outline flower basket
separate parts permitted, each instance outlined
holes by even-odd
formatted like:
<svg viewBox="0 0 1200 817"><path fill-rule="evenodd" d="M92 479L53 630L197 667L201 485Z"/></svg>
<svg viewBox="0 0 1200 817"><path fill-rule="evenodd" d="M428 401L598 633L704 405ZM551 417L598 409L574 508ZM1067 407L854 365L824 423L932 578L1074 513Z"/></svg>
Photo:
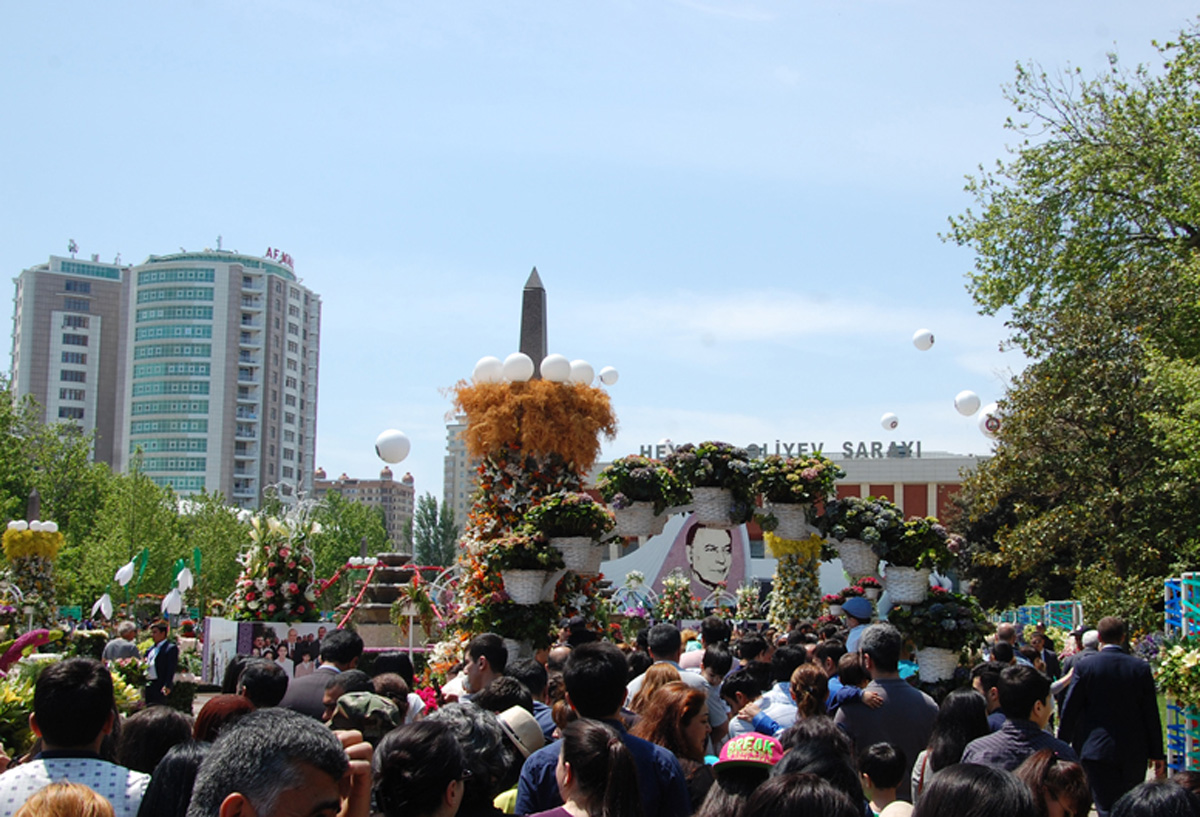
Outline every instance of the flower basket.
<svg viewBox="0 0 1200 817"><path fill-rule="evenodd" d="M807 517L809 506L804 504L788 503L780 503L770 505L770 512L776 517L777 525L774 531L775 535L783 539L793 540L806 538L810 529Z"/></svg>
<svg viewBox="0 0 1200 817"><path fill-rule="evenodd" d="M754 470L747 451L722 442L708 441L698 445L686 444L677 446L664 463L690 487L695 511L702 524L711 527L730 528L752 520L754 508ZM725 489L718 498L711 489Z"/></svg>
<svg viewBox="0 0 1200 817"><path fill-rule="evenodd" d="M538 604L541 599L542 591L547 575L547 571L533 570L503 570L501 576L505 590L514 603L524 606Z"/></svg>
<svg viewBox="0 0 1200 817"><path fill-rule="evenodd" d="M667 508L686 505L688 501L688 486L665 464L652 459L636 455L632 455L614 461L600 472L595 481L603 499L615 511L628 508L633 504L645 502L651 504L656 514L663 514ZM645 535L635 533L626 535Z"/></svg>
<svg viewBox="0 0 1200 817"><path fill-rule="evenodd" d="M917 650L916 657L921 683L932 683L952 678L959 662L959 652L951 649L936 647L928 647Z"/></svg>
<svg viewBox="0 0 1200 817"><path fill-rule="evenodd" d="M873 548L865 542L855 539L845 539L834 546L843 565L844 570L852 577L868 576L878 575L879 558Z"/></svg>
<svg viewBox="0 0 1200 817"><path fill-rule="evenodd" d="M694 487L692 491L695 518L699 524L706 527L727 529L736 527L739 523L731 521L731 510L733 506L733 493L731 489L714 487Z"/></svg>
<svg viewBox="0 0 1200 817"><path fill-rule="evenodd" d="M596 544L594 540L587 537L551 537L550 542L551 546L558 550L562 555L565 568L580 574L596 574L600 572L600 566L604 553L604 547Z"/></svg>
<svg viewBox="0 0 1200 817"><path fill-rule="evenodd" d="M613 508L616 523L615 531L618 536L625 537L654 536L661 533L665 526L668 517L655 514L654 502L634 502L627 507L623 508Z"/></svg>
<svg viewBox="0 0 1200 817"><path fill-rule="evenodd" d="M880 598L882 591L880 588L871 587L867 588L864 588L864 596L869 600L876 601Z"/></svg>
<svg viewBox="0 0 1200 817"><path fill-rule="evenodd" d="M586 537L597 541L613 529L614 523L611 513L605 506L595 501L587 494L568 491L561 491L544 498L524 515L523 524L528 529L548 537Z"/></svg>
<svg viewBox="0 0 1200 817"><path fill-rule="evenodd" d="M918 569L893 565L889 565L886 572L887 587L892 604L918 604L924 601L928 595L931 570L927 568Z"/></svg>
<svg viewBox="0 0 1200 817"><path fill-rule="evenodd" d="M829 614L836 617L843 615L843 608L841 604L830 604L828 606Z"/></svg>

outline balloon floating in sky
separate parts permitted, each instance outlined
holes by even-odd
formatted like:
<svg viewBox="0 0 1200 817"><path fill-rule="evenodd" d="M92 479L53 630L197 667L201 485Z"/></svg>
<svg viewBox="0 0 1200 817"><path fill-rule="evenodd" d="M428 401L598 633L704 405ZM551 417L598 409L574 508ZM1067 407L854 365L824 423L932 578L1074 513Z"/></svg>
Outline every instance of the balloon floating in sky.
<svg viewBox="0 0 1200 817"><path fill-rule="evenodd" d="M619 372L614 367L608 366L601 369L599 373L599 380L606 385L613 385L619 380Z"/></svg>
<svg viewBox="0 0 1200 817"><path fill-rule="evenodd" d="M570 382L586 385L590 385L594 380L595 374L593 366L585 360L578 359L570 362L571 370Z"/></svg>
<svg viewBox="0 0 1200 817"><path fill-rule="evenodd" d="M934 344L934 335L929 329L923 328L916 331L912 338L912 343L918 350L925 351L929 350Z"/></svg>
<svg viewBox="0 0 1200 817"><path fill-rule="evenodd" d="M897 428L899 424L898 416L895 413L890 412L883 414L880 421L882 426L886 430L893 430Z"/></svg>
<svg viewBox="0 0 1200 817"><path fill-rule="evenodd" d="M993 439L997 437L1002 425L997 403L993 402L984 407L981 411L979 422L979 427L982 433L987 437Z"/></svg>
<svg viewBox="0 0 1200 817"><path fill-rule="evenodd" d="M552 382L565 382L569 379L571 372L571 363L566 357L560 354L550 354L543 359L540 366L540 373L543 379Z"/></svg>
<svg viewBox="0 0 1200 817"><path fill-rule="evenodd" d="M485 356L478 361L475 365L473 373L473 380L477 383L488 383L501 382L503 378L503 362L496 357L492 356Z"/></svg>
<svg viewBox="0 0 1200 817"><path fill-rule="evenodd" d="M507 357L502 365L503 379L513 382L524 382L530 380L534 373L534 363L529 356L521 352L515 352Z"/></svg>
<svg viewBox="0 0 1200 817"><path fill-rule="evenodd" d="M969 390L964 390L957 394L954 400L955 407L958 412L965 416L971 416L980 409L981 401L977 394Z"/></svg>
<svg viewBox="0 0 1200 817"><path fill-rule="evenodd" d="M378 456L385 462L391 464L399 463L407 457L411 449L411 443L407 435L398 430L388 429L381 433L375 441L375 449Z"/></svg>

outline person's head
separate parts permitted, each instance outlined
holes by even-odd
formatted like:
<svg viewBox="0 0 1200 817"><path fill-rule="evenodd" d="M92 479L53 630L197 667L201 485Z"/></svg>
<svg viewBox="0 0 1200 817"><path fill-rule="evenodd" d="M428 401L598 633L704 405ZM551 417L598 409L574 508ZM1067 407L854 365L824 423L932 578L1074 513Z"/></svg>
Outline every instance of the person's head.
<svg viewBox="0 0 1200 817"><path fill-rule="evenodd" d="M690 528L686 538L686 554L695 580L708 587L714 588L727 580L732 566L733 557L732 538L728 530L697 526Z"/></svg>
<svg viewBox="0 0 1200 817"><path fill-rule="evenodd" d="M1171 776L1171 780L1187 789L1189 791L1200 796L1200 772L1194 771L1181 771Z"/></svg>
<svg viewBox="0 0 1200 817"><path fill-rule="evenodd" d="M1171 781L1151 781L1139 785L1122 796L1114 805L1110 813L1112 817L1200 817L1200 798L1178 784Z"/></svg>
<svg viewBox="0 0 1200 817"><path fill-rule="evenodd" d="M464 686L468 692L478 692L488 685L494 679L504 674L507 662L507 650L501 637L492 633L485 633L474 636L468 644Z"/></svg>
<svg viewBox="0 0 1200 817"><path fill-rule="evenodd" d="M464 751L467 767L473 772L467 781L463 802L464 811L484 807L492 802L496 795L515 784L521 765L515 763L516 753L494 714L482 709L469 701L442 706L426 718L447 723Z"/></svg>
<svg viewBox="0 0 1200 817"><path fill-rule="evenodd" d="M771 676L773 683L789 682L792 674L797 667L807 662L807 652L802 646L789 647L785 646L776 650L771 659Z"/></svg>
<svg viewBox="0 0 1200 817"><path fill-rule="evenodd" d="M759 661L763 660L770 649L765 639L756 634L750 634L742 637L737 643L737 656L743 662Z"/></svg>
<svg viewBox="0 0 1200 817"><path fill-rule="evenodd" d="M1013 773L1028 786L1033 796L1040 817L1085 817L1090 811L1092 801L1087 779L1082 766L1078 763L1059 758L1053 750L1045 749L1028 756Z"/></svg>
<svg viewBox="0 0 1200 817"><path fill-rule="evenodd" d="M808 751L821 755L836 755L850 765L854 764L854 748L853 741L845 731L837 726L833 718L826 715L821 715L798 720L780 736L780 742L784 750L788 752L803 747Z"/></svg>
<svg viewBox="0 0 1200 817"><path fill-rule="evenodd" d="M113 817L114 811L110 801L84 784L64 781L49 784L33 793L15 813L13 817Z"/></svg>
<svg viewBox="0 0 1200 817"><path fill-rule="evenodd" d="M1100 643L1107 645L1121 645L1125 640L1127 630L1125 623L1121 618L1113 616L1106 616L1098 621L1097 628Z"/></svg>
<svg viewBox="0 0 1200 817"><path fill-rule="evenodd" d="M761 695L763 691L761 680L748 670L743 668L732 673L725 679L720 688L720 697L726 701L734 712L738 711L748 703L753 701Z"/></svg>
<svg viewBox="0 0 1200 817"><path fill-rule="evenodd" d="M375 693L391 700L399 710L401 721L405 718L409 708L408 696L411 690L403 677L395 673L384 673L373 676L372 681Z"/></svg>
<svg viewBox="0 0 1200 817"><path fill-rule="evenodd" d="M548 682L548 674L544 666L534 659L522 659L511 663L506 666L505 674L510 677L522 683L528 690L534 700L545 701Z"/></svg>
<svg viewBox="0 0 1200 817"><path fill-rule="evenodd" d="M364 647L363 640L356 632L346 629L338 629L322 638L319 652L321 662L331 664L341 670L353 669L362 655Z"/></svg>
<svg viewBox="0 0 1200 817"><path fill-rule="evenodd" d="M371 668L371 673L373 677L384 674L391 673L399 674L404 680L410 690L414 687L415 671L411 659L406 653L398 651L381 652L376 656Z"/></svg>
<svg viewBox="0 0 1200 817"><path fill-rule="evenodd" d="M750 797L756 789L768 780L770 771L783 755L783 749L778 740L756 733L747 733L731 739L722 747L717 762L713 765L714 783L697 812L697 817L741 817Z"/></svg>
<svg viewBox="0 0 1200 817"><path fill-rule="evenodd" d="M1047 636L1042 632L1035 630L1029 636L1029 645L1031 646L1040 653L1047 647Z"/></svg>
<svg viewBox="0 0 1200 817"><path fill-rule="evenodd" d="M592 814L601 817L642 816L642 805L637 784L637 770L630 752L615 729L599 721L579 719L563 727L560 753L555 775L564 801L581 803Z"/></svg>
<svg viewBox="0 0 1200 817"><path fill-rule="evenodd" d="M707 682L714 687L718 687L724 678L729 672L732 666L733 657L724 643L715 643L706 647L701 660L701 666L702 674Z"/></svg>
<svg viewBox="0 0 1200 817"><path fill-rule="evenodd" d="M514 706L497 714L497 720L505 735L516 750L514 762L521 765L532 753L545 746L545 736L541 727L530 711L518 706Z"/></svg>
<svg viewBox="0 0 1200 817"><path fill-rule="evenodd" d="M117 744L117 765L150 775L158 763L173 746L191 740L193 727L191 719L175 709L159 705L146 708L126 718L122 724L121 734Z"/></svg>
<svg viewBox="0 0 1200 817"><path fill-rule="evenodd" d="M86 658L69 658L51 664L43 670L36 681L33 700L34 710L30 723L33 732L41 738L46 749L87 748L97 747L104 735L112 729L114 714L114 699L112 678L107 668L98 661Z"/></svg>
<svg viewBox="0 0 1200 817"><path fill-rule="evenodd" d="M373 793L377 806L385 817L424 817L456 813L462 801L465 789L465 779L471 775L464 753L449 723L428 719L413 724L402 726L386 735L375 750L373 761Z"/></svg>
<svg viewBox="0 0 1200 817"><path fill-rule="evenodd" d="M655 660L662 661L678 661L682 648L682 640L680 632L674 625L667 623L660 623L650 628L648 636L648 651Z"/></svg>
<svg viewBox="0 0 1200 817"><path fill-rule="evenodd" d="M335 675L327 681L323 697L324 712L321 719L326 722L330 721L336 708L338 699L345 694L355 692L374 692L374 686L369 675L360 670L346 670Z"/></svg>
<svg viewBox="0 0 1200 817"><path fill-rule="evenodd" d="M247 662L251 659L251 656L242 654L235 654L226 665L221 686L221 694L236 694L238 690L238 682Z"/></svg>
<svg viewBox="0 0 1200 817"><path fill-rule="evenodd" d="M1094 629L1089 629L1083 633L1081 640L1083 649L1086 650L1095 650L1099 647L1100 641L1100 636L1098 630Z"/></svg>
<svg viewBox="0 0 1200 817"><path fill-rule="evenodd" d="M1024 719L1031 721L1041 728L1045 727L1053 713L1053 701L1050 690L1051 684L1049 678L1031 666L1018 664L1013 666L1005 667L1001 673L998 688L999 699L1002 711L1010 718Z"/></svg>
<svg viewBox="0 0 1200 817"><path fill-rule="evenodd" d="M168 637L169 631L169 622L160 619L152 623L150 629L151 637L155 644L159 643Z"/></svg>
<svg viewBox="0 0 1200 817"><path fill-rule="evenodd" d="M255 708L264 708L278 706L286 693L289 683L288 675L280 665L264 658L247 660L237 683L237 694L247 698Z"/></svg>
<svg viewBox="0 0 1200 817"><path fill-rule="evenodd" d="M118 625L117 632L118 636L132 642L136 637L138 630L136 623L130 620L124 620Z"/></svg>
<svg viewBox="0 0 1200 817"><path fill-rule="evenodd" d="M702 762L705 756L707 738L711 731L707 706L707 696L702 690L689 687L681 681L675 681L659 688L643 707L638 721L630 733L666 748L678 757L683 757Z"/></svg>
<svg viewBox="0 0 1200 817"><path fill-rule="evenodd" d="M913 813L913 817L1036 817L1037 812L1030 789L1011 773L997 767L963 763L957 763L941 770L929 778Z"/></svg>
<svg viewBox="0 0 1200 817"><path fill-rule="evenodd" d="M642 651L635 651L628 654L626 659L628 668L628 682L645 673L655 662L648 652Z"/></svg>
<svg viewBox="0 0 1200 817"><path fill-rule="evenodd" d="M818 644L813 651L812 657L814 662L823 669L828 677L838 676L838 663L842 656L846 654L845 642L835 639L829 639Z"/></svg>
<svg viewBox="0 0 1200 817"><path fill-rule="evenodd" d="M1000 707L998 688L1000 675L1005 665L997 661L989 661L980 663L973 667L971 672L973 689L983 696L986 702L986 709L989 714Z"/></svg>
<svg viewBox="0 0 1200 817"><path fill-rule="evenodd" d="M198 769L210 750L210 743L192 740L172 747L154 769L139 808L139 815L153 815L157 817L185 817L192 794Z"/></svg>
<svg viewBox="0 0 1200 817"><path fill-rule="evenodd" d="M828 678L823 669L814 664L805 663L796 667L789 679L789 688L792 699L796 704L799 716L805 718L825 713L829 693Z"/></svg>
<svg viewBox="0 0 1200 817"><path fill-rule="evenodd" d="M236 721L256 708L249 698L242 694L235 695L221 694L215 696L207 701L196 716L192 732L195 741L214 742L222 731L230 724Z"/></svg>
<svg viewBox="0 0 1200 817"><path fill-rule="evenodd" d="M630 708L635 712L641 713L660 688L670 683L681 681L680 671L673 664L667 663L658 663L651 666L644 675L642 685L630 703Z"/></svg>
<svg viewBox="0 0 1200 817"><path fill-rule="evenodd" d="M1016 653L1013 645L1007 642L998 641L994 644L991 652L992 660L1003 665L1010 665L1014 662Z"/></svg>
<svg viewBox="0 0 1200 817"><path fill-rule="evenodd" d="M882 742L871 745L861 752L858 759L858 768L863 781L863 788L870 795L874 792L893 792L902 781L906 767L906 758L902 749L889 743Z"/></svg>
<svg viewBox="0 0 1200 817"><path fill-rule="evenodd" d="M495 679L472 697L472 701L484 709L496 714L514 706L518 706L532 713L533 709L533 698L529 690L520 681L506 675Z"/></svg>
<svg viewBox="0 0 1200 817"><path fill-rule="evenodd" d="M903 639L900 633L893 625L886 623L878 623L870 626L864 630L859 643L859 651L864 657L864 666L872 679L897 672L903 643Z"/></svg>
<svg viewBox="0 0 1200 817"><path fill-rule="evenodd" d="M953 691L943 699L933 725L928 746L929 767L935 771L959 762L967 744L979 737L989 734L985 699L973 689L959 689Z"/></svg>
<svg viewBox="0 0 1200 817"><path fill-rule="evenodd" d="M600 719L612 717L618 713L625 698L627 670L625 659L619 648L609 642L597 642L590 644L582 645L573 651L564 669L563 676L567 697L571 705L582 718Z"/></svg>
<svg viewBox="0 0 1200 817"><path fill-rule="evenodd" d="M831 738L800 739L796 733L787 736L788 742L784 744L786 753L773 770L773 776L794 773L812 774L828 782L843 793L855 804L862 805L865 800L860 778L855 766L852 748L842 753L838 742ZM820 718L827 721L832 719Z"/></svg>
<svg viewBox="0 0 1200 817"><path fill-rule="evenodd" d="M404 715L396 704L386 697L375 693L362 691L346 693L339 697L336 703L334 712L329 722L331 728L335 730L355 730L361 733L365 741L375 746L385 734L403 723Z"/></svg>
<svg viewBox="0 0 1200 817"><path fill-rule="evenodd" d="M838 660L838 670L837 674L841 683L845 686L852 687L862 687L870 681L860 653L844 653Z"/></svg>
<svg viewBox="0 0 1200 817"><path fill-rule="evenodd" d="M254 815L258 817L282 817L301 804L310 810L302 813L323 816L337 814L341 805L342 779L348 769L347 754L332 731L314 719L286 709L272 708L250 713L224 731L200 767L187 817L229 817L233 815Z"/></svg>
<svg viewBox="0 0 1200 817"><path fill-rule="evenodd" d="M828 782L811 773L779 772L757 789L749 799L743 817L777 817L781 815L820 815L824 817L861 817L863 810L853 799ZM775 769L782 769L782 762Z"/></svg>
<svg viewBox="0 0 1200 817"><path fill-rule="evenodd" d="M996 627L995 641L998 643L1007 643L1015 647L1016 641L1016 628L1012 623L1002 622Z"/></svg>
<svg viewBox="0 0 1200 817"><path fill-rule="evenodd" d="M855 596L845 600L843 607L847 627L853 628L861 624L869 624L873 616L874 611L871 601L862 596Z"/></svg>
<svg viewBox="0 0 1200 817"><path fill-rule="evenodd" d="M710 615L701 622L700 629L700 636L702 644L707 648L718 644L728 644L732 631L729 623L717 616Z"/></svg>

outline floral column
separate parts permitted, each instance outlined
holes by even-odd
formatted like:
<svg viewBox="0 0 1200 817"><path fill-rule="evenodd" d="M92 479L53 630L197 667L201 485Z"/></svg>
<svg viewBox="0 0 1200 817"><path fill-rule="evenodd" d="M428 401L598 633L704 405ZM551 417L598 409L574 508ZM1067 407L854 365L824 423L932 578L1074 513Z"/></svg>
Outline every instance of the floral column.
<svg viewBox="0 0 1200 817"><path fill-rule="evenodd" d="M820 612L819 577L819 559L824 541L819 535L814 534L804 540L790 540L782 539L769 532L764 534L764 540L768 553L778 560L769 604L768 621L774 627L786 629L789 619L814 619Z"/></svg>

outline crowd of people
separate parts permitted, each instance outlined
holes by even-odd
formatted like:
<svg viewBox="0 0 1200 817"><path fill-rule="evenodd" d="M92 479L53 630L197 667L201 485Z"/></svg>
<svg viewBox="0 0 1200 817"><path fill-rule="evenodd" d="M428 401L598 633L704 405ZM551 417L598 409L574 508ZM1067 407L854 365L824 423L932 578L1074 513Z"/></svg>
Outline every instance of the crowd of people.
<svg viewBox="0 0 1200 817"><path fill-rule="evenodd" d="M434 700L417 694L413 665L404 652L364 655L362 639L350 629L324 633L312 673L291 674L262 649L231 661L221 690L191 718L147 696L147 707L124 719L114 709L112 676L102 661L74 657L50 664L37 680L30 723L37 740L32 750L0 772L0 816L79 815L102 817L386 817L519 814L543 817L778 817L792 814L819 817L1052 817L1172 815L1200 817L1197 773L1181 773L1168 781L1153 680L1147 664L1127 652L1124 623L1111 616L1076 634L1079 650L1060 656L1043 631L1002 625L966 686L935 702L909 678L906 641L894 625L852 620L856 649L845 646L850 627L796 623L788 632L735 631L721 618L708 617L694 633L663 623L644 630L633 644L616 645L580 628L564 628L559 643L532 658L513 660L498 634L476 635ZM155 650L148 663L169 662L166 629L153 629ZM104 653L111 659L126 651L121 631Z"/></svg>

